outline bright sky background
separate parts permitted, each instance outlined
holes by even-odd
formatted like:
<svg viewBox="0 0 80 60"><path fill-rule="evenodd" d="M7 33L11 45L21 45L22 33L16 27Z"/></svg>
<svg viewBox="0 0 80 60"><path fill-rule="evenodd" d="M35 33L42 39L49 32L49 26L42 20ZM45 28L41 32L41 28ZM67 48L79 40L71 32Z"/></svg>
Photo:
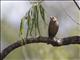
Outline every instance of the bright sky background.
<svg viewBox="0 0 80 60"><path fill-rule="evenodd" d="M26 1L1 1L1 19L2 17L1 21L4 17L7 18L8 22L9 22L14 25L18 24L20 21L20 20L25 14L29 9L31 6L29 2L28 1L24 2Z"/></svg>

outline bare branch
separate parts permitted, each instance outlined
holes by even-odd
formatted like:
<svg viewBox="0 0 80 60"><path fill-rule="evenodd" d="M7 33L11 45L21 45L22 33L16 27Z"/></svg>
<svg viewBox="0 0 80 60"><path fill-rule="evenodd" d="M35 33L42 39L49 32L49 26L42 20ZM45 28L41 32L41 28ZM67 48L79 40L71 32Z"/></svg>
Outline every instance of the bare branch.
<svg viewBox="0 0 80 60"><path fill-rule="evenodd" d="M72 18L72 15L71 17L69 13L68 15L68 11L67 13L66 9L63 8L62 3L61 5L62 10L63 9L65 14L75 23L79 25L80 25L80 23L76 21L76 20Z"/></svg>
<svg viewBox="0 0 80 60"><path fill-rule="evenodd" d="M78 9L80 10L80 8L76 1L74 0L73 0Z"/></svg>
<svg viewBox="0 0 80 60"><path fill-rule="evenodd" d="M2 60L12 51L17 48L22 46L26 44L35 43L42 43L51 44L53 46L57 47L71 44L80 44L80 36L71 36L73 37L69 37L56 39L51 40L47 37L43 37L31 38L24 39L16 42L7 47L0 53L1 57L0 59L2 59Z"/></svg>

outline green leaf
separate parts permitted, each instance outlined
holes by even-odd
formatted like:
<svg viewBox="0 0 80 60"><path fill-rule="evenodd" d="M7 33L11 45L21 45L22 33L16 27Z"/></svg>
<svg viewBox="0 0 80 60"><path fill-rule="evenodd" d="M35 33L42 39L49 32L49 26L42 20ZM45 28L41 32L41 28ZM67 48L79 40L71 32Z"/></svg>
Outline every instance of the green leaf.
<svg viewBox="0 0 80 60"><path fill-rule="evenodd" d="M45 11L41 4L39 4L39 8L41 16L44 22L46 23L45 18L45 12L43 11Z"/></svg>
<svg viewBox="0 0 80 60"><path fill-rule="evenodd" d="M34 15L35 19L35 37L36 35L37 24L36 21L38 20L37 17L37 6L38 5L34 6L34 11L35 17Z"/></svg>
<svg viewBox="0 0 80 60"><path fill-rule="evenodd" d="M27 23L28 27L27 32L26 38L27 37L30 31L30 23L31 19L30 14L30 10L29 10L27 18Z"/></svg>
<svg viewBox="0 0 80 60"><path fill-rule="evenodd" d="M38 6L39 5L35 6L36 12L36 16L35 25L38 31L39 35L41 35L40 33L39 24L39 20L38 22L39 18L38 20L39 16L37 15L39 15Z"/></svg>
<svg viewBox="0 0 80 60"><path fill-rule="evenodd" d="M32 33L35 21L34 17L32 20L31 30L30 31L30 36L31 34Z"/></svg>
<svg viewBox="0 0 80 60"><path fill-rule="evenodd" d="M46 24L45 17L44 9L41 4L36 4L38 5L33 5L32 7L27 14L27 23L28 27L27 32L27 37L29 34L32 35L32 32L35 32L35 36L36 35L38 31L39 35L41 35L39 25L39 12L41 15L42 19ZM34 29L35 29L35 30L34 31Z"/></svg>
<svg viewBox="0 0 80 60"><path fill-rule="evenodd" d="M39 11L38 10L38 6L36 5L34 6L33 7L32 13L33 17L31 26L30 35L32 34L33 28L35 28L35 32L34 30L35 33L35 37L37 33L37 29L40 36L40 32L38 20L39 17L38 16Z"/></svg>
<svg viewBox="0 0 80 60"><path fill-rule="evenodd" d="M20 26L19 36L21 37L23 35L24 29L24 19L22 17L21 21Z"/></svg>
<svg viewBox="0 0 80 60"><path fill-rule="evenodd" d="M31 15L32 19L30 20L32 20L30 32L30 35L32 35L32 33L35 23L35 15L36 17L35 13L35 9L33 5L31 12Z"/></svg>

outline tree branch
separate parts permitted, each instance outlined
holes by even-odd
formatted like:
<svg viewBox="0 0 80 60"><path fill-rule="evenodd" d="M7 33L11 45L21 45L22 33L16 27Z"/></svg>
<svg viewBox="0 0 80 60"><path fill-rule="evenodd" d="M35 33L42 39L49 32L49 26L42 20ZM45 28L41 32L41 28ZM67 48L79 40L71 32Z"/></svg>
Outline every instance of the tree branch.
<svg viewBox="0 0 80 60"><path fill-rule="evenodd" d="M80 44L80 36L73 36L71 37L62 38L54 39L52 40L47 37L43 37L31 38L24 39L16 42L7 47L0 53L1 57L0 59L2 59L2 60L12 51L17 48L22 46L26 44L35 43L44 43L51 44L53 46L57 47L71 44Z"/></svg>
<svg viewBox="0 0 80 60"><path fill-rule="evenodd" d="M73 0L78 9L80 10L80 8L76 1L74 0Z"/></svg>

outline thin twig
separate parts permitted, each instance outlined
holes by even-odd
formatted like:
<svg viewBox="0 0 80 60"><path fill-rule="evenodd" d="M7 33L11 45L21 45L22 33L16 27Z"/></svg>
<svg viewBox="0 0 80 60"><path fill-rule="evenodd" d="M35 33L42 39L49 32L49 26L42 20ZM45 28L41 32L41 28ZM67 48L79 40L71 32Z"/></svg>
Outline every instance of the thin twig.
<svg viewBox="0 0 80 60"><path fill-rule="evenodd" d="M79 25L80 25L80 23L76 21L76 20L72 18L72 15L71 17L63 7L62 4L60 4L62 9L63 9L65 14L70 18L71 18L72 21Z"/></svg>
<svg viewBox="0 0 80 60"><path fill-rule="evenodd" d="M78 9L80 10L80 8L76 1L74 0L73 0Z"/></svg>

